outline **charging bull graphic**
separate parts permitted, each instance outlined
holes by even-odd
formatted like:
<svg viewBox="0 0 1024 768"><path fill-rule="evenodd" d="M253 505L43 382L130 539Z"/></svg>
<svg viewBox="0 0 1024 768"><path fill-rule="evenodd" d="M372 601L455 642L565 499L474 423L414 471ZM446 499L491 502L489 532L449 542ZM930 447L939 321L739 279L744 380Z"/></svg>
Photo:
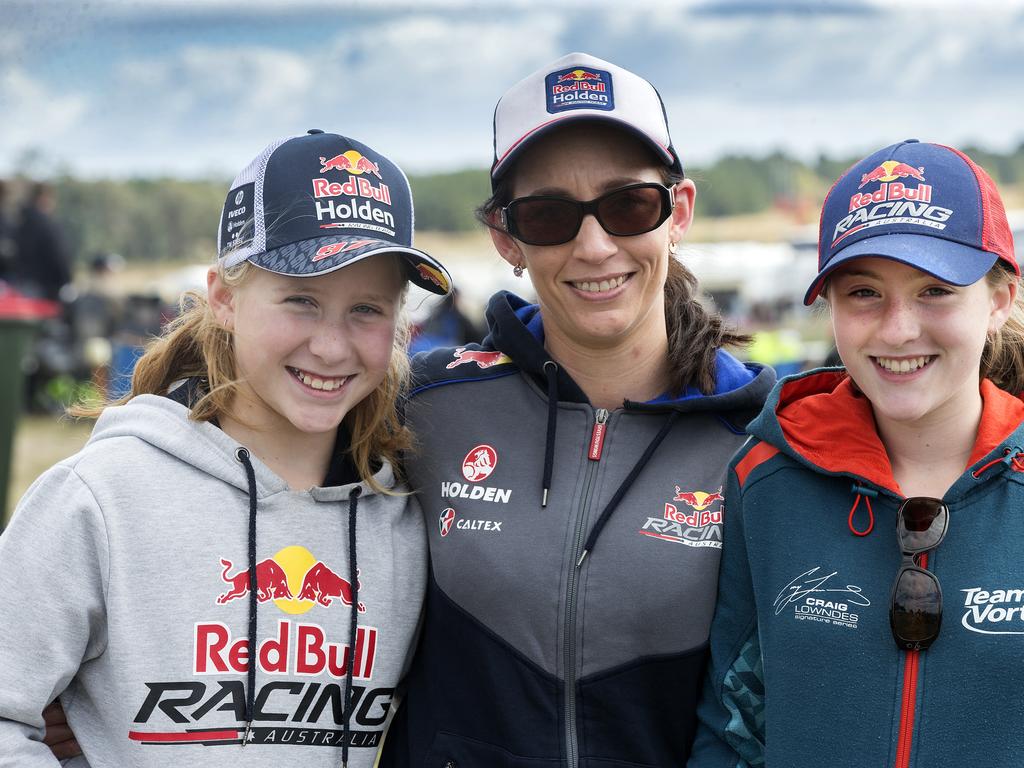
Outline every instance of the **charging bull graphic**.
<svg viewBox="0 0 1024 768"><path fill-rule="evenodd" d="M691 492L682 492L680 486L676 485L674 501L682 501L698 511L702 511L706 509L715 501L724 500L721 486L716 492L708 493L699 491Z"/></svg>
<svg viewBox="0 0 1024 768"><path fill-rule="evenodd" d="M272 558L268 558L256 564L257 590L257 601L262 602L272 599L291 599L293 596L287 584L287 575L282 567ZM250 575L248 569L241 570L235 576L228 576L228 571L233 567L232 562L222 558L220 561L223 566L222 579L231 586L230 590L217 598L217 604L223 604L234 599L243 597L249 593L251 587L250 582Z"/></svg>
<svg viewBox="0 0 1024 768"><path fill-rule="evenodd" d="M352 605L352 592L350 582L338 575L322 562L318 561L306 574L298 599L303 600L315 600L323 606L330 606L332 598L339 597L345 605ZM365 612L365 605L360 602L357 607L359 612ZM356 586L361 586L358 581Z"/></svg>
<svg viewBox="0 0 1024 768"><path fill-rule="evenodd" d="M269 600L313 603L328 607L332 604L334 598L340 598L343 604L351 606L353 602L351 583L334 571L322 561L317 561L310 567L298 570L285 559L271 557L261 561L256 565L257 583L256 597L259 602L265 602ZM243 569L233 576L228 574L233 566L231 561L222 558L220 562L224 566L221 577L231 588L216 599L216 603L222 605L232 600L245 597L250 593L251 588L248 568ZM294 595L289 586L289 574L295 577L304 572L298 595ZM361 613L367 610L361 601L356 608ZM294 605L288 613L303 612L309 608L295 610Z"/></svg>
<svg viewBox="0 0 1024 768"><path fill-rule="evenodd" d="M511 362L511 358L499 351L474 350L470 350L465 347L457 347L454 352L455 359L446 366L447 369L452 369L462 364L475 363L481 368L488 368L493 366Z"/></svg>

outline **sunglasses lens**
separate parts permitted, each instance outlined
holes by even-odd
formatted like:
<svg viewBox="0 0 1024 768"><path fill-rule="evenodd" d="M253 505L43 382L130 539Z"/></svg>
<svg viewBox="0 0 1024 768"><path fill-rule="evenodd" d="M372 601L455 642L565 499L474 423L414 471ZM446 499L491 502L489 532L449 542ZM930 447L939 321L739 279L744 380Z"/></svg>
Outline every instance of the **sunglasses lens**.
<svg viewBox="0 0 1024 768"><path fill-rule="evenodd" d="M659 186L636 186L613 192L600 199L597 205L598 216L606 230L613 235L626 236L641 234L653 230L665 221L671 208L666 203L666 190Z"/></svg>
<svg viewBox="0 0 1024 768"><path fill-rule="evenodd" d="M535 245L553 245L567 242L575 237L580 225L582 216L579 204L569 200L547 199L524 199L510 204L508 210L509 216L514 225L513 234L524 242Z"/></svg>
<svg viewBox="0 0 1024 768"><path fill-rule="evenodd" d="M943 538L948 520L948 508L936 499L918 497L907 499L901 507L898 522L898 531L903 551L909 553L922 552L936 547Z"/></svg>
<svg viewBox="0 0 1024 768"><path fill-rule="evenodd" d="M890 618L893 634L896 639L904 648L923 649L928 648L938 635L941 623L942 607L941 591L937 579L929 572L920 569L904 568L899 574L894 590Z"/></svg>

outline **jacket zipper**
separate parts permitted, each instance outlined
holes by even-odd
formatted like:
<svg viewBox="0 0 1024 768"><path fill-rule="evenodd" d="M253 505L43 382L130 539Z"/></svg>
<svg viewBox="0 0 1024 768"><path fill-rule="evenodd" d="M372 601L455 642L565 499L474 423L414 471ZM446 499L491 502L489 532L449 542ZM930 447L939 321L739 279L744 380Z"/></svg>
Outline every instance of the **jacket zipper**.
<svg viewBox="0 0 1024 768"><path fill-rule="evenodd" d="M564 656L565 670L565 685L566 751L568 768L576 768L578 761L578 738L576 722L576 672L577 650L576 646L577 606L581 550L584 540L584 531L587 518L586 512L590 504L593 480L602 451L606 424L610 413L605 409L597 409L588 451L589 462L586 471L581 502L578 508L576 529L567 583Z"/></svg>
<svg viewBox="0 0 1024 768"><path fill-rule="evenodd" d="M910 650L905 653L899 732L897 746L895 768L908 768L909 765L916 705L920 651ZM928 554L921 554L920 561L921 567L927 568Z"/></svg>

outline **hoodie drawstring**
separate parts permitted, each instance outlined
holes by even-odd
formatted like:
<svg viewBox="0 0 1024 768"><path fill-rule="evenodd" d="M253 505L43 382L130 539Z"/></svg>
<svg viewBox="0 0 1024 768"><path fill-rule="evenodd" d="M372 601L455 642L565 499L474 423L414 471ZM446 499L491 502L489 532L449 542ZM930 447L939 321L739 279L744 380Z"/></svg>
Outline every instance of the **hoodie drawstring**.
<svg viewBox="0 0 1024 768"><path fill-rule="evenodd" d="M349 662L346 669L346 683L343 713L342 768L347 768L348 762L350 727L350 719L354 708L353 679L356 651L359 600L358 595L359 589L356 540L357 504L362 490L360 486L355 486L349 494L349 515L348 538L350 567L351 611L349 639Z"/></svg>
<svg viewBox="0 0 1024 768"><path fill-rule="evenodd" d="M577 568L581 565L588 554L593 548L599 535L612 513L666 436L679 416L679 411L672 411L667 418L659 431L649 444L640 458L620 485L613 496L600 515L585 543L581 554L576 564Z"/></svg>
<svg viewBox="0 0 1024 768"><path fill-rule="evenodd" d="M554 361L548 360L542 365L547 379L548 409L545 454L542 484L542 508L546 507L548 496L552 481L556 430L557 426L558 397L557 376L558 366Z"/></svg>
<svg viewBox="0 0 1024 768"><path fill-rule="evenodd" d="M257 494L255 474L248 449L241 447L235 451L235 457L244 467L248 483L249 508L248 533L249 595L248 663L245 706L246 726L241 745L246 747L251 737L255 703L255 675L257 663L256 639L257 635L258 589L256 562L256 530ZM355 486L349 496L348 544L350 567L350 581L352 608L350 621L348 661L343 711L342 766L347 768L348 760L351 715L354 709L353 683L358 625L359 595L356 528L358 501L362 491L361 486Z"/></svg>
<svg viewBox="0 0 1024 768"><path fill-rule="evenodd" d="M1012 448L1008 447L1004 449L1002 457L990 461L971 474L976 479L980 479L981 475L991 467L1001 463L1012 467L1015 472L1024 472L1024 452L1019 447L1015 446Z"/></svg>
<svg viewBox="0 0 1024 768"><path fill-rule="evenodd" d="M250 741L254 713L255 685L255 674L257 658L256 645L258 601L257 597L258 589L256 562L256 528L257 498L255 474L250 459L250 454L246 448L242 447L236 450L235 455L236 459L243 464L247 476L249 503L248 534L249 605L248 662L245 708L246 727L242 741L243 748Z"/></svg>
<svg viewBox="0 0 1024 768"><path fill-rule="evenodd" d="M868 535L872 532L875 520L871 503L871 497L877 497L877 491L867 487L856 484L851 487L851 492L857 494L848 516L848 526L851 532L856 536L863 537ZM862 497L863 497L866 504L868 515L868 524L865 529L859 530L855 527L854 520L855 513L858 507Z"/></svg>

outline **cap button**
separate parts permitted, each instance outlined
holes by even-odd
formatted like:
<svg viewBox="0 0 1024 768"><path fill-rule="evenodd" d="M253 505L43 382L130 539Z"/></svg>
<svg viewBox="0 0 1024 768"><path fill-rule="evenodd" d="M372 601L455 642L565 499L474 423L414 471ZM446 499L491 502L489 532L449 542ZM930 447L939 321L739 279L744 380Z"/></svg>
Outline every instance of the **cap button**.
<svg viewBox="0 0 1024 768"><path fill-rule="evenodd" d="M903 143L919 143L919 139L907 139L903 141L905 142Z"/></svg>
<svg viewBox="0 0 1024 768"><path fill-rule="evenodd" d="M325 132L321 129L313 128L315 129L310 129L306 132L311 135L319 134L323 134Z"/></svg>

